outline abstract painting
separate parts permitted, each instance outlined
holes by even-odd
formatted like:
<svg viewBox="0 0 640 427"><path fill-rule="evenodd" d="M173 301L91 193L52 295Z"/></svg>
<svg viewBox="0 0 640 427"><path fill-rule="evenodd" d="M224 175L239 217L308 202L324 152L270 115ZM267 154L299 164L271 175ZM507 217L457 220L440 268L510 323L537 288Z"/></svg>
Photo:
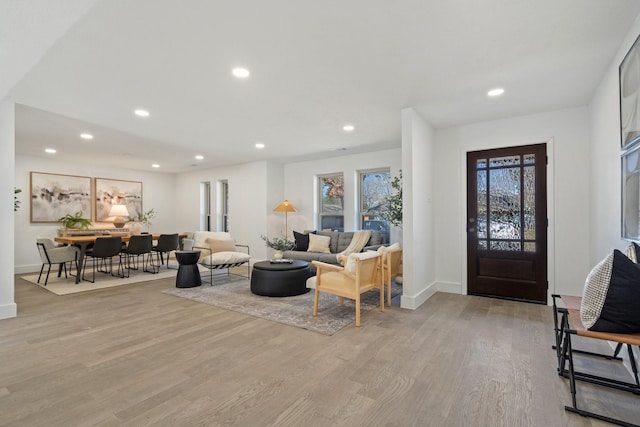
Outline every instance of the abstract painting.
<svg viewBox="0 0 640 427"><path fill-rule="evenodd" d="M108 222L109 214L112 205L121 204L126 206L130 217L134 217L143 212L142 207L142 182L99 178L95 178L95 209L97 222Z"/></svg>
<svg viewBox="0 0 640 427"><path fill-rule="evenodd" d="M30 172L30 218L32 223L52 223L59 222L59 218L67 214L74 214L82 210L82 217L91 219L91 177L34 172Z"/></svg>

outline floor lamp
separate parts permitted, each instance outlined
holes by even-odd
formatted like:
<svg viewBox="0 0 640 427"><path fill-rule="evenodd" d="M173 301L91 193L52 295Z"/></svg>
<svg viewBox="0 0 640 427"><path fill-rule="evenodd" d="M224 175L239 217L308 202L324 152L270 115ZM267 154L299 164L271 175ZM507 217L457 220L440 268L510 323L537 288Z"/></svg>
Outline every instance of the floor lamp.
<svg viewBox="0 0 640 427"><path fill-rule="evenodd" d="M288 217L287 219L288 212L296 212L296 210L294 206L287 200L285 200L272 211L279 212L284 212L285 214L285 238L289 237L288 236Z"/></svg>

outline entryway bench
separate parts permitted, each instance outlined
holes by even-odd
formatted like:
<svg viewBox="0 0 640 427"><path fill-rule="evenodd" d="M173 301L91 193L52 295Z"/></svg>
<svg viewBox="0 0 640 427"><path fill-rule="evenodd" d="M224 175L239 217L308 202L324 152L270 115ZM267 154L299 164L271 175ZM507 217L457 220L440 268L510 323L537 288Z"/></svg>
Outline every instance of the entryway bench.
<svg viewBox="0 0 640 427"><path fill-rule="evenodd" d="M587 382L594 384L640 395L640 385L637 366L631 346L640 346L640 333L628 334L588 331L584 328L580 316L581 297L560 295L552 295L553 301L555 337L558 360L558 374L569 379L572 398L572 406L565 406L565 410L584 416L623 426L640 427L639 425L616 419L578 408L576 400L576 380ZM574 365L574 353L586 354L592 356L603 357L610 360L622 360L617 356L623 344L627 344L630 363L634 375L635 383L626 382L583 372L576 371ZM617 342L617 347L613 355L607 355L574 349L572 345L572 336L577 336L609 342ZM565 307L559 307L557 303L559 298ZM566 367L568 361L568 370Z"/></svg>

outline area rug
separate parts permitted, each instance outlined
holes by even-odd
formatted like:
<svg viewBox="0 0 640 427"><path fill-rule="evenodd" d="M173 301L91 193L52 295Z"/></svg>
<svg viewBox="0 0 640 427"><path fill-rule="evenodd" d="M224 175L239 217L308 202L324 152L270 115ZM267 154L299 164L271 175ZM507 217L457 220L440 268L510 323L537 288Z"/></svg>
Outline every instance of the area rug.
<svg viewBox="0 0 640 427"><path fill-rule="evenodd" d="M217 279L213 286L208 285L192 288L175 288L162 291L167 294L180 297L280 323L305 329L326 335L332 335L341 329L355 322L355 302L346 299L344 305L340 305L338 296L321 293L317 318L312 316L314 294L313 291L301 295L289 297L271 297L259 296L251 293L249 280L232 276ZM374 309L379 310L379 292L371 291L362 295L361 308L362 313ZM401 287L394 285L392 289L392 297L401 294Z"/></svg>
<svg viewBox="0 0 640 427"><path fill-rule="evenodd" d="M38 278L38 274L33 274L21 276L21 278L29 282L37 285L57 295L65 295L102 289L119 286L127 285L172 277L176 276L177 270L168 269L164 265L158 274L147 273L140 270L130 270L130 278L121 278L102 273L96 273L95 284L84 280L77 284L75 282L75 276L68 275L68 278L63 277L57 278L57 268L52 269L48 281L47 286L44 286L46 271L43 274L39 284L37 282ZM91 278L91 273L87 270L87 276Z"/></svg>

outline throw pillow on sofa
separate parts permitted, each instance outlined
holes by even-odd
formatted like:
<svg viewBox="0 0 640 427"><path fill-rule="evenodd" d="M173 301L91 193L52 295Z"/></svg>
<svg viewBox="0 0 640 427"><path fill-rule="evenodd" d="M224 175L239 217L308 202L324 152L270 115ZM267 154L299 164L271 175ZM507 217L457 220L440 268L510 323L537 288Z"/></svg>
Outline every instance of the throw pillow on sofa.
<svg viewBox="0 0 640 427"><path fill-rule="evenodd" d="M633 333L640 332L640 267L618 250L615 250L589 272L586 282L580 312L581 321L587 330L616 333Z"/></svg>
<svg viewBox="0 0 640 427"><path fill-rule="evenodd" d="M328 236L324 236L312 234L309 234L309 245L307 251L309 252L330 253L329 246L331 238Z"/></svg>
<svg viewBox="0 0 640 427"><path fill-rule="evenodd" d="M630 260L637 264L640 253L640 246L635 243L636 242L631 242L627 248L625 254Z"/></svg>
<svg viewBox="0 0 640 427"><path fill-rule="evenodd" d="M294 231L293 232L295 242L295 246L293 250L298 251L306 251L308 250L309 242L309 234L315 234L315 232L307 233L301 233Z"/></svg>

